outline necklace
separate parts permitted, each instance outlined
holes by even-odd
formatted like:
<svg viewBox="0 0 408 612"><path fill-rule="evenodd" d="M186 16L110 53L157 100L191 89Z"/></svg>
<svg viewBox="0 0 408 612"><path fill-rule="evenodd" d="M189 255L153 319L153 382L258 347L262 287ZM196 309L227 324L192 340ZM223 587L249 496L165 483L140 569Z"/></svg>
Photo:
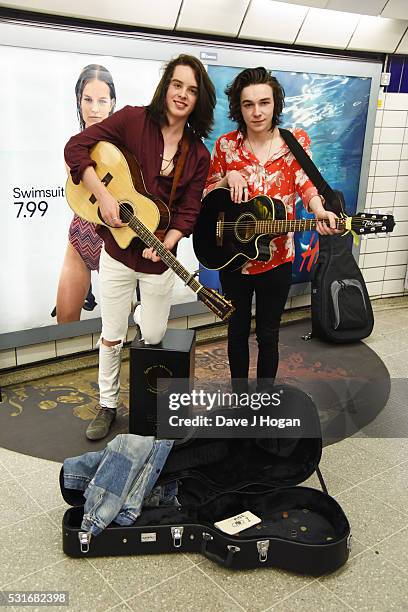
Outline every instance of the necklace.
<svg viewBox="0 0 408 612"><path fill-rule="evenodd" d="M269 158L270 156L272 146L273 136L270 140L268 152L267 156L264 162L262 163L261 161L255 153L252 145L248 135L247 134L247 139L250 146L250 148L254 156L259 160L262 165L264 165Z"/></svg>
<svg viewBox="0 0 408 612"><path fill-rule="evenodd" d="M169 159L165 159L163 156L162 160L168 163L163 167L162 167L160 171L160 175L165 175L166 172L170 167L173 163L173 161L175 154Z"/></svg>

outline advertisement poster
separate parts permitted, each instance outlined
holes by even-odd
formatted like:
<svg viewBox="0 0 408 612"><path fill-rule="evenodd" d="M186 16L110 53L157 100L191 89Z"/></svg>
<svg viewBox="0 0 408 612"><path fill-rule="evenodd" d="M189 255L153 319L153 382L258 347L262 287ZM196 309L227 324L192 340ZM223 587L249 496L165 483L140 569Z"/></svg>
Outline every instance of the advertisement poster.
<svg viewBox="0 0 408 612"><path fill-rule="evenodd" d="M285 94L285 105L281 119L281 127L288 128L301 127L310 135L313 161L332 188L343 191L348 214L353 214L356 210L371 83L371 79L366 77L354 77L276 70L272 70L273 74L284 88ZM216 88L217 100L215 115L215 128L206 144L212 150L216 139L223 134L236 129L235 125L228 117L228 99L225 93L225 88L243 68L222 66L209 66L209 74ZM293 283L299 283L308 281L318 254L317 232L295 233L295 260L293 268ZM201 279L214 287L219 287L218 271L202 271ZM298 198L296 208L296 218L308 218L312 216L306 212L302 202Z"/></svg>
<svg viewBox="0 0 408 612"><path fill-rule="evenodd" d="M163 61L1 46L0 65L5 95L3 99L4 109L0 119L1 132L0 151L2 174L0 193L2 204L2 237L0 242L2 302L0 313L0 334L57 325L55 310L59 285L64 287L64 303L67 307L65 322L100 317L97 263L98 253L91 234L76 220L65 199L66 168L63 157L64 144L84 127L83 113L92 114L86 96L98 98L98 115L120 109L127 104L138 105L148 104L161 75ZM311 137L313 159L331 186L344 191L348 213L353 213L356 208L371 78L273 70L286 92L282 127L303 127ZM216 87L217 99L214 130L205 143L211 152L217 137L235 127L228 119L228 105L224 90L242 68L210 65L207 70ZM294 268L294 283L308 281L317 255L317 236L313 231L295 235L296 258ZM81 76L89 65L98 65L108 76L94 92L79 88ZM190 239L183 239L179 245L178 258L192 272L199 268ZM77 277L92 285L77 316L69 308L79 300L72 295ZM196 296L177 278L172 303L194 301ZM201 269L200 281L210 286L219 287L218 273ZM65 259L68 251L76 249L80 262ZM307 216L302 203L297 201L297 217ZM78 107L78 86L82 105ZM79 237L83 246L77 248Z"/></svg>
<svg viewBox="0 0 408 612"><path fill-rule="evenodd" d="M75 243L79 229L71 226L73 214L65 199L65 186L67 175L63 154L64 147L69 138L80 131L81 125L77 110L75 87L85 67L92 65L101 66L107 70L114 85L117 110L128 104L135 105L148 104L160 78L163 61L101 56L2 46L0 57L0 66L4 96L4 105L0 120L0 157L2 172L0 195L2 206L2 234L0 244L0 280L2 291L0 314L0 334L57 324L55 313L58 286L69 242ZM81 320L100 316L97 270L90 270L92 289L80 314ZM191 239L183 239L179 245L178 258L191 272L197 269L198 263L193 253ZM95 267L95 250L89 242L85 231L81 254L85 271ZM195 295L177 278L172 303L196 300ZM107 86L103 82L101 91L89 92L99 99L99 113L109 110L112 101ZM83 272L73 265L68 274L75 276ZM68 275L66 298L68 304L71 297Z"/></svg>

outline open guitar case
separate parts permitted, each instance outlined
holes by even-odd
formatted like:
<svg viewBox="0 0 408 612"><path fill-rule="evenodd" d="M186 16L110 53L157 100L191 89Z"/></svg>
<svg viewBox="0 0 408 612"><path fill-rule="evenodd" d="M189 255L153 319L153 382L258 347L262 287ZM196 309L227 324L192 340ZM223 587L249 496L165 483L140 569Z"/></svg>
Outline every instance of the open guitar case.
<svg viewBox="0 0 408 612"><path fill-rule="evenodd" d="M209 559L225 567L236 569L275 567L304 574L319 575L334 571L345 563L349 554L351 538L349 523L341 507L329 494L318 466L322 451L320 423L315 405L310 396L295 387L279 385L280 393L284 392L291 414L297 414L308 422L307 435L302 427L296 437L281 437L204 439L193 436L185 443L175 444L155 485L165 484L175 480L179 483L177 498L180 505L144 507L140 516L132 526L122 527L113 522L100 534L88 540L86 532L81 531L84 499L82 492L68 489L64 486L63 469L60 478L61 491L65 501L71 506L64 514L62 527L64 552L71 557L88 557L191 552L200 552ZM228 535L214 526L216 522L251 510L262 522L234 535ZM322 490L299 485L315 472L318 476ZM236 416L240 409L229 409ZM270 415L274 417L274 409L270 409Z"/></svg>

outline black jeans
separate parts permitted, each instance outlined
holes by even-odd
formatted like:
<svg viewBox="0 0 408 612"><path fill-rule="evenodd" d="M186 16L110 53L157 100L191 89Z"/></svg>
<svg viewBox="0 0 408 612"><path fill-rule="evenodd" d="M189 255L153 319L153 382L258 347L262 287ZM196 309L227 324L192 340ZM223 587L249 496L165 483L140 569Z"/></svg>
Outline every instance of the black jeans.
<svg viewBox="0 0 408 612"><path fill-rule="evenodd" d="M258 390L268 387L274 381L278 367L279 357L278 347L280 322L290 288L292 276L292 263L288 262L263 273L250 275L241 273L241 270L231 272L227 271L220 271L220 278L223 290L226 295L233 303L236 309L229 320L228 331L228 354L233 390L239 392L246 392L249 367L249 349L248 342L250 333L252 301L254 292L256 297L256 336L258 344L257 376Z"/></svg>

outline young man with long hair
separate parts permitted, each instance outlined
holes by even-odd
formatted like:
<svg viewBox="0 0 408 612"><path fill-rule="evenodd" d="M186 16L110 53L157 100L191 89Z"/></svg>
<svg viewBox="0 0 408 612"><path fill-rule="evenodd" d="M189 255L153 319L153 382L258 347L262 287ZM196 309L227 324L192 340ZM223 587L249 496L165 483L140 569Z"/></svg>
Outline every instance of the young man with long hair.
<svg viewBox="0 0 408 612"><path fill-rule="evenodd" d="M202 193L209 166L209 154L201 139L209 134L212 126L215 101L215 91L203 65L197 58L189 55L181 55L168 63L150 104L146 107L126 107L70 139L65 148L65 159L70 168L74 183L83 182L86 188L96 196L103 220L112 227L122 228L118 203L98 178L89 151L94 144L103 140L124 147L134 155L141 166L147 190L165 202L169 202L176 165L181 151L181 144L184 133L188 136L189 148L172 207L170 224L163 241L165 247L174 252L178 241L192 232L200 207ZM156 252L150 248L138 249L132 242L126 250L119 248L107 227L99 226L98 233L105 240L100 259L100 290L102 330L99 346L99 374L100 406L96 416L87 428L87 439L97 440L106 436L115 418L119 394L120 353L127 331L131 300L138 279L141 293L140 330L146 343L155 344L160 342L166 330L175 275L160 259Z"/></svg>

